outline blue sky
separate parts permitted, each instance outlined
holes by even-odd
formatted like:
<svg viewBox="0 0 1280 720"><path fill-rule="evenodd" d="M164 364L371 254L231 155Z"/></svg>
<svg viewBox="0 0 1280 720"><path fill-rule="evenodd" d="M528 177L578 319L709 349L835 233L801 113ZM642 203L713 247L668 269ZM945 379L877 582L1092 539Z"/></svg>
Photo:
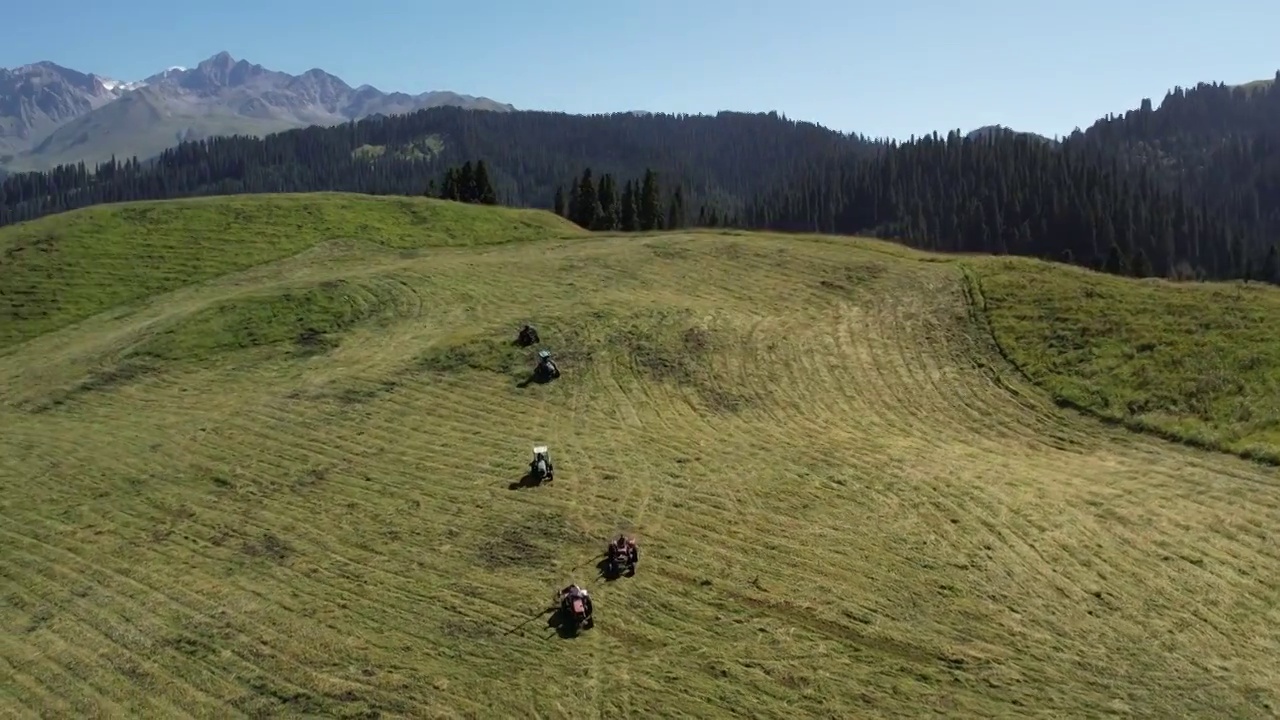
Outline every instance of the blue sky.
<svg viewBox="0 0 1280 720"><path fill-rule="evenodd" d="M483 0L473 3L424 0L221 0L214 2L48 0L7 6L0 67L45 60L123 80L139 79L171 65L190 66L219 51L294 74L318 66L355 85L370 83L384 90L448 89L508 101L520 108L596 112L638 109L689 112L773 110L842 130L897 137L998 123L1050 135L1067 133L1099 116L1135 107L1144 96L1158 103L1168 88L1204 81L1242 82L1273 76L1280 67L1280 3L1273 0L1078 0L1072 3L997 0L864 2L825 0L634 0L623 2Z"/></svg>

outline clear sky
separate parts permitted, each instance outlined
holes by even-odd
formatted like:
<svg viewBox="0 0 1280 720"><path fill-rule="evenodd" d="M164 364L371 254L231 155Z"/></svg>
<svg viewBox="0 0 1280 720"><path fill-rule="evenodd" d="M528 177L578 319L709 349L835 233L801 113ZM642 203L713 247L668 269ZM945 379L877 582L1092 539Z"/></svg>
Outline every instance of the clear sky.
<svg viewBox="0 0 1280 720"><path fill-rule="evenodd" d="M473 3L430 0L218 0L214 2L70 0L6 3L0 63L4 68L44 60L122 80L136 80L172 65L192 66L219 51L294 74L319 66L356 86L367 82L385 91L453 90L512 103L519 108L593 112L633 110L696 112L773 110L841 130L892 138L996 123L1053 136L1086 127L1095 117L1136 107L1144 96L1158 103L1168 88L1204 81L1242 82L1272 77L1280 66L1280 3L1275 0L1076 0L1072 2L1014 2L1010 0L848 0L626 0L622 2L553 0L479 0Z"/></svg>

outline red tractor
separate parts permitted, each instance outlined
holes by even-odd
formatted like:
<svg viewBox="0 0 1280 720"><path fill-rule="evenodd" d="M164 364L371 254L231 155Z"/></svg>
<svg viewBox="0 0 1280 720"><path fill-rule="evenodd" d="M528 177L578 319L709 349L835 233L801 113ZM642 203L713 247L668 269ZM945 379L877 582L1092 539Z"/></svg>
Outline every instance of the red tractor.
<svg viewBox="0 0 1280 720"><path fill-rule="evenodd" d="M592 603L588 591L575 583L560 591L557 598L561 612L566 620L574 627L580 626L589 628L593 626Z"/></svg>
<svg viewBox="0 0 1280 720"><path fill-rule="evenodd" d="M634 575L636 566L638 562L638 548L635 539L621 535L615 540L611 541L606 552L606 571L610 577L616 577L625 570L628 576Z"/></svg>

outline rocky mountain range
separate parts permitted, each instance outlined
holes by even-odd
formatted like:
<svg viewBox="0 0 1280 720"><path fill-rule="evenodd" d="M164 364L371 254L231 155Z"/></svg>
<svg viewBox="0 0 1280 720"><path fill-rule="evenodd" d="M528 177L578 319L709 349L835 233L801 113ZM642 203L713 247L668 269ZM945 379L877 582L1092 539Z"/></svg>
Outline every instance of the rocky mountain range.
<svg viewBox="0 0 1280 720"><path fill-rule="evenodd" d="M443 105L503 112L514 110L512 105L442 90L412 95L401 92L385 92L368 85L353 88L338 77L316 68L295 76L235 58L222 51L191 68L172 67L144 79L126 82L68 68L46 61L0 71L0 169L11 171L48 169L59 164L83 161L88 165L115 157L146 159L182 141L227 134L260 135L309 125L332 125L377 114L392 115Z"/></svg>

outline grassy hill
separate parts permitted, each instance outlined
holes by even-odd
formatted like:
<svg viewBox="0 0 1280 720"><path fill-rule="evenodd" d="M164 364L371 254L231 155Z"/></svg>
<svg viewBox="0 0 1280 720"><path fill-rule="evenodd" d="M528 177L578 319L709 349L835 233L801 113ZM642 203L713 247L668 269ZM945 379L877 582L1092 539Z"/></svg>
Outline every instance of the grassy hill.
<svg viewBox="0 0 1280 720"><path fill-rule="evenodd" d="M0 481L3 490L0 708L13 715L432 717L653 717L685 713L702 717L1054 716L1273 717L1280 708L1280 609L1273 527L1280 518L1280 483L1268 465L1134 432L1089 414L1265 455L1275 452L1275 334L1264 322L1277 290L1119 281L1031 261L927 256L880 242L742 233L674 233L624 237L586 235L545 214L403 199L338 196L247 197L91 209L0 231L6 262L0 384ZM597 627L561 640L543 612L554 589L583 581L596 599ZM635 578L596 580L595 557L619 531L637 534L643 555ZM564 377L548 385L524 384L533 353L510 342L528 320L560 359ZM556 482L528 488L519 482L533 444L546 442L558 463ZM1211 364L1222 383L1179 385Z"/></svg>
<svg viewBox="0 0 1280 720"><path fill-rule="evenodd" d="M92 207L0 230L0 257L4 258L5 273L0 273L0 353L14 343L123 304L296 254L321 242L336 239L371 242L386 248L408 250L455 245L477 245L535 240L582 233L577 226L546 212L501 208L486 209L419 198L383 197L336 193L198 198L186 200L126 203Z"/></svg>

